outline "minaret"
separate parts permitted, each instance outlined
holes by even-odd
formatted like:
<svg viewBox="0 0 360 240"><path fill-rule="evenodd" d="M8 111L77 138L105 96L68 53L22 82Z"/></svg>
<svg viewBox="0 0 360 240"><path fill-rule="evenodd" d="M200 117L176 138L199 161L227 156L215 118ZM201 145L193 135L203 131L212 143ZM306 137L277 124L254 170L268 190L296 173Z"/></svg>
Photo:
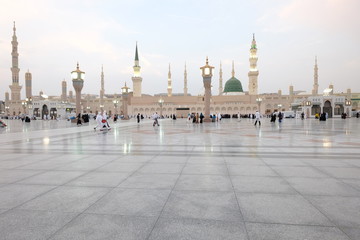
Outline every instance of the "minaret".
<svg viewBox="0 0 360 240"><path fill-rule="evenodd" d="M187 76L186 63L185 63L184 78L184 96L187 96L188 95L187 80Z"/></svg>
<svg viewBox="0 0 360 240"><path fill-rule="evenodd" d="M222 65L220 61L219 79L219 95L222 95L223 91L223 82L222 73L223 75L222 69Z"/></svg>
<svg viewBox="0 0 360 240"><path fill-rule="evenodd" d="M26 98L28 99L32 98L32 75L29 71L29 69L25 74L25 84L26 94Z"/></svg>
<svg viewBox="0 0 360 240"><path fill-rule="evenodd" d="M22 86L19 85L19 73L20 69L18 67L18 55L19 57L18 50L18 43L16 33L15 21L14 23L13 29L12 46L12 54L11 52L12 58L12 65L11 69L12 75L12 85L9 86L11 90L11 100L14 101L20 101L21 99L20 93Z"/></svg>
<svg viewBox="0 0 360 240"><path fill-rule="evenodd" d="M168 97L171 97L172 95L172 84L171 77L170 62L169 64L168 79L168 88L167 86L168 93Z"/></svg>
<svg viewBox="0 0 360 240"><path fill-rule="evenodd" d="M135 60L135 63L133 67L134 71L133 78L132 76L133 86L133 96L136 97L141 97L142 92L141 89L142 78L140 72L141 66L140 68L139 61L137 44L136 42Z"/></svg>
<svg viewBox="0 0 360 240"><path fill-rule="evenodd" d="M61 100L65 102L66 100L67 102L67 83L65 79L62 81L62 91Z"/></svg>
<svg viewBox="0 0 360 240"><path fill-rule="evenodd" d="M318 81L318 72L317 57L315 57L314 75L314 82L313 86L312 95L318 95L318 86L319 88Z"/></svg>
<svg viewBox="0 0 360 240"><path fill-rule="evenodd" d="M232 61L232 78L236 77L235 76L234 65L234 61Z"/></svg>
<svg viewBox="0 0 360 240"><path fill-rule="evenodd" d="M258 61L257 52L257 48L256 43L255 36L253 33L253 38L250 51L250 59L249 57L250 65L250 70L248 74L249 80L249 95L257 95L258 93L258 78L259 72L257 69L257 59Z"/></svg>
<svg viewBox="0 0 360 240"><path fill-rule="evenodd" d="M105 91L104 86L104 76L103 67L102 65L101 72L101 82L100 97L100 105L102 105L103 107L104 103L104 95Z"/></svg>

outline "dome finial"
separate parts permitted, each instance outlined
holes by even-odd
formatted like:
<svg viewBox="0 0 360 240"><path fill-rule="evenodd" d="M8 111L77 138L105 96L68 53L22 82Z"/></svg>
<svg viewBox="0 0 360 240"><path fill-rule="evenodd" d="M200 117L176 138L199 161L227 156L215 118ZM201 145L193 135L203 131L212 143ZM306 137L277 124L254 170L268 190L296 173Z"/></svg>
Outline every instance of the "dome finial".
<svg viewBox="0 0 360 240"><path fill-rule="evenodd" d="M206 65L208 65L208 55L206 58Z"/></svg>
<svg viewBox="0 0 360 240"><path fill-rule="evenodd" d="M16 32L16 28L15 21L13 23L13 28L14 34Z"/></svg>
<svg viewBox="0 0 360 240"><path fill-rule="evenodd" d="M232 77L235 77L234 64L234 59L232 62Z"/></svg>
<svg viewBox="0 0 360 240"><path fill-rule="evenodd" d="M77 70L79 70L79 62L77 62Z"/></svg>

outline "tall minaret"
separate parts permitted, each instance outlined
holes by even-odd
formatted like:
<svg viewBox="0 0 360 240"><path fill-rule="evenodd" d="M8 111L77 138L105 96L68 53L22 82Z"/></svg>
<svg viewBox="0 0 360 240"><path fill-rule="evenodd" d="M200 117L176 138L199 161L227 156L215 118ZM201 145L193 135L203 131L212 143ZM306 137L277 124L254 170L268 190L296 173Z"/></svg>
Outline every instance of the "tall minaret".
<svg viewBox="0 0 360 240"><path fill-rule="evenodd" d="M167 86L168 93L168 97L171 97L172 95L172 86L171 75L170 62L169 64L168 79L168 88Z"/></svg>
<svg viewBox="0 0 360 240"><path fill-rule="evenodd" d="M234 59L232 62L232 78L236 77L235 76L234 63Z"/></svg>
<svg viewBox="0 0 360 240"><path fill-rule="evenodd" d="M188 95L187 80L187 76L186 63L185 63L184 78L184 96L187 96Z"/></svg>
<svg viewBox="0 0 360 240"><path fill-rule="evenodd" d="M258 61L257 52L257 48L256 43L255 36L253 33L253 38L250 51L250 59L249 57L250 65L250 70L248 74L249 80L249 95L257 95L258 93L258 78L259 72L257 69L257 59Z"/></svg>
<svg viewBox="0 0 360 240"><path fill-rule="evenodd" d="M32 98L32 75L29 71L29 69L25 74L25 84L26 94L26 98L28 99Z"/></svg>
<svg viewBox="0 0 360 240"><path fill-rule="evenodd" d="M223 75L222 69L222 65L220 61L219 79L219 95L222 95L223 91L223 82L222 73Z"/></svg>
<svg viewBox="0 0 360 240"><path fill-rule="evenodd" d="M318 81L318 72L317 57L315 57L314 75L314 82L313 86L312 95L318 95L318 86L319 88Z"/></svg>
<svg viewBox="0 0 360 240"><path fill-rule="evenodd" d="M133 86L133 96L136 97L141 97L142 92L141 89L142 78L140 72L141 66L140 68L139 61L137 44L136 42L135 60L135 63L133 67L134 71L133 78L132 76Z"/></svg>
<svg viewBox="0 0 360 240"><path fill-rule="evenodd" d="M104 97L105 90L104 87L104 76L103 67L102 65L101 72L101 82L100 97L100 105L104 105L104 99L103 101Z"/></svg>
<svg viewBox="0 0 360 240"><path fill-rule="evenodd" d="M21 99L20 93L22 86L19 85L19 73L20 69L18 67L18 55L19 57L18 50L18 44L17 40L15 23L14 21L12 42L12 54L11 52L12 58L12 65L11 69L12 75L12 85L9 86L11 90L11 100L14 101L20 101Z"/></svg>
<svg viewBox="0 0 360 240"><path fill-rule="evenodd" d="M65 79L62 81L62 89L61 100L65 102L66 100L67 102L67 83Z"/></svg>

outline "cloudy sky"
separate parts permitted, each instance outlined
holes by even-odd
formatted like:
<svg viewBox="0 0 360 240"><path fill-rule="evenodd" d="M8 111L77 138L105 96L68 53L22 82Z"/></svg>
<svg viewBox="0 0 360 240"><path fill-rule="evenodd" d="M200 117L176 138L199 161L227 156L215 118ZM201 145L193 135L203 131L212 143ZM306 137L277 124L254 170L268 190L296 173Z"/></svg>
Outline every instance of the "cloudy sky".
<svg viewBox="0 0 360 240"><path fill-rule="evenodd" d="M13 21L16 21L19 48L20 84L25 85L25 72L29 69L33 77L33 95L37 94L42 89L46 95L61 95L61 82L64 78L68 83L68 90L72 88L70 73L79 61L81 70L87 72L83 92L99 94L101 65L105 66L105 93L119 93L125 82L132 88L131 76L134 57L135 44L138 40L140 62L143 80L142 85L143 93L153 94L166 92L168 64L171 63L173 86L173 93L183 92L184 63L187 64L189 93L196 95L202 92L202 79L199 69L204 63L207 55L211 65L215 66L215 74L213 78L213 93L218 94L218 75L220 60L223 64L224 80L231 78L231 61L234 60L236 76L242 83L244 90L248 91L249 50L253 33L255 33L258 46L259 92L263 93L276 92L279 88L286 94L291 83L296 90L312 91L314 59L317 54L319 69L319 82L321 91L333 82L336 92L345 92L347 88L352 88L354 92L360 92L360 5L360 0L196 0L138 0L134 1L110 0L55 1L41 0L0 0L0 99L4 99L4 93L9 90L11 82L11 42ZM23 86L22 97L25 94Z"/></svg>

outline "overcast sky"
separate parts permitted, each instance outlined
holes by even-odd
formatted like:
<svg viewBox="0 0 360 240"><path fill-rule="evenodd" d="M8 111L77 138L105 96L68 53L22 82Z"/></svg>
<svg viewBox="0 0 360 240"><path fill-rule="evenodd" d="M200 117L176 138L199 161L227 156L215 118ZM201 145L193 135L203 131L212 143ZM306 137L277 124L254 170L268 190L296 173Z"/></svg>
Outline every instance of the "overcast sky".
<svg viewBox="0 0 360 240"><path fill-rule="evenodd" d="M199 67L204 66L207 55L211 65L215 66L215 73L212 82L214 94L218 94L219 65L222 61L224 82L231 77L231 61L234 60L236 76L242 83L244 91L248 91L249 51L253 33L255 33L258 47L259 93L277 92L279 88L287 95L289 84L293 85L295 90L304 90L311 93L313 79L314 57L318 57L320 91L333 82L335 92L345 92L347 88L352 88L353 92L360 92L360 4L360 0L213 0L158 0L114 1L85 0L81 1L15 0L0 0L0 99L4 99L4 93L10 90L8 86L11 82L11 42L13 21L16 21L19 50L20 83L23 87L22 94L23 99L25 94L25 72L29 69L33 77L33 94L37 95L41 89L48 95L61 95L61 82L64 78L68 83L68 90L73 89L69 73L76 68L76 61L80 62L80 69L87 73L82 93L99 94L101 65L105 66L105 93L120 93L125 82L132 88L132 67L134 63L135 42L138 41L140 63L143 80L142 85L142 93L153 94L167 92L167 82L168 64L171 63L173 87L173 93L183 93L184 64L187 63L189 92L194 95L201 93L203 88Z"/></svg>

